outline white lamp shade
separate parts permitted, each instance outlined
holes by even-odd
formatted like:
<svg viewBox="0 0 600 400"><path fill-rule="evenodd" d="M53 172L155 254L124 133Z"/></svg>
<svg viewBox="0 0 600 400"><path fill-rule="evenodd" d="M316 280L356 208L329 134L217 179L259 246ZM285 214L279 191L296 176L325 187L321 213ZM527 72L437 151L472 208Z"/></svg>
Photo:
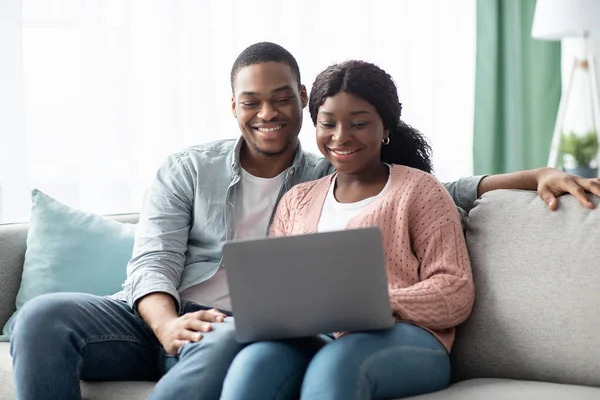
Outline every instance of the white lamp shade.
<svg viewBox="0 0 600 400"><path fill-rule="evenodd" d="M537 0L532 30L532 37L537 39L550 40L559 40L568 37L583 37L585 32L591 36L596 34L600 34L600 0Z"/></svg>

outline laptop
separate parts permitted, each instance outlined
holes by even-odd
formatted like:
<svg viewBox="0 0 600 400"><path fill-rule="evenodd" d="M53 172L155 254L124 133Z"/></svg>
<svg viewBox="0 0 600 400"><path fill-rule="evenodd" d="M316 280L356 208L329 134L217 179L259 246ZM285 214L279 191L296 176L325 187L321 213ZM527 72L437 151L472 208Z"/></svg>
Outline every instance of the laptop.
<svg viewBox="0 0 600 400"><path fill-rule="evenodd" d="M231 241L223 245L223 263L228 280L233 314L235 318L236 335L238 342L245 343L263 340L295 338L340 331L364 331L390 329L395 322L390 305L381 233L379 228L363 228L349 230L293 236Z"/></svg>

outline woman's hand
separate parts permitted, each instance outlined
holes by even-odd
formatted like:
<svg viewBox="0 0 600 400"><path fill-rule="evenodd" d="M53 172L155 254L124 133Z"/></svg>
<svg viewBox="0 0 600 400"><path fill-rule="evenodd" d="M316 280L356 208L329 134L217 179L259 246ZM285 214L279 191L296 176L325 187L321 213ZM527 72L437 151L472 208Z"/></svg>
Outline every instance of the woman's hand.
<svg viewBox="0 0 600 400"><path fill-rule="evenodd" d="M155 329L155 334L167 353L174 355L178 353L179 348L185 344L192 342L196 342L202 339L202 332L209 332L212 328L211 322L224 322L226 315L214 309L208 311L204 310L185 314L177 318L166 321Z"/></svg>
<svg viewBox="0 0 600 400"><path fill-rule="evenodd" d="M585 206L591 209L594 209L594 204L590 201L586 191L600 197L600 180L596 178L592 179L588 179L565 173L555 168L540 168L537 172L537 193L541 197L551 210L555 210L558 205L557 197L567 193L569 193L574 196Z"/></svg>

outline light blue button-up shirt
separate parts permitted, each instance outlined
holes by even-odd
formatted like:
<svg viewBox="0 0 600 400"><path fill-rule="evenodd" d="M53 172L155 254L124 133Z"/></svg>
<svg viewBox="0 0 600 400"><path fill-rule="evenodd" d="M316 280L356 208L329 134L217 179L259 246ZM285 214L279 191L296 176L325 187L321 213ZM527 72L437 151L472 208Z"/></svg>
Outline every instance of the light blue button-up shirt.
<svg viewBox="0 0 600 400"><path fill-rule="evenodd" d="M140 298L154 292L169 293L180 304L179 293L212 277L218 270L222 257L221 246L223 242L234 237L235 222L234 203L239 185L241 170L239 156L243 139L220 141L190 148L170 156L160 168L146 196L137 228L132 258L127 267L127 278L123 286L123 291L114 296L134 307ZM299 183L318 179L335 171L326 159L303 151L299 145L292 165L287 169L284 182L279 194L278 201L290 188ZM445 185L457 205L468 212L477 198L477 189L481 177L469 177Z"/></svg>

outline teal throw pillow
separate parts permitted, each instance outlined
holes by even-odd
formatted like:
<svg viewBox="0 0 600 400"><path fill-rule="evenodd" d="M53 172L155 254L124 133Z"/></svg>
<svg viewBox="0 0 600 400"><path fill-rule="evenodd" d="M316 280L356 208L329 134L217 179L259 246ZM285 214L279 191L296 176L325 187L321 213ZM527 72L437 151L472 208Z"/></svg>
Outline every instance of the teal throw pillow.
<svg viewBox="0 0 600 400"><path fill-rule="evenodd" d="M63 204L38 190L32 190L32 207L22 279L16 300L16 311L4 327L1 341L9 340L11 323L22 306L28 301L42 294L58 292L81 292L99 295L106 295L118 292L126 277L126 266L132 254L134 238L135 225L122 223L108 218L77 210Z"/></svg>

